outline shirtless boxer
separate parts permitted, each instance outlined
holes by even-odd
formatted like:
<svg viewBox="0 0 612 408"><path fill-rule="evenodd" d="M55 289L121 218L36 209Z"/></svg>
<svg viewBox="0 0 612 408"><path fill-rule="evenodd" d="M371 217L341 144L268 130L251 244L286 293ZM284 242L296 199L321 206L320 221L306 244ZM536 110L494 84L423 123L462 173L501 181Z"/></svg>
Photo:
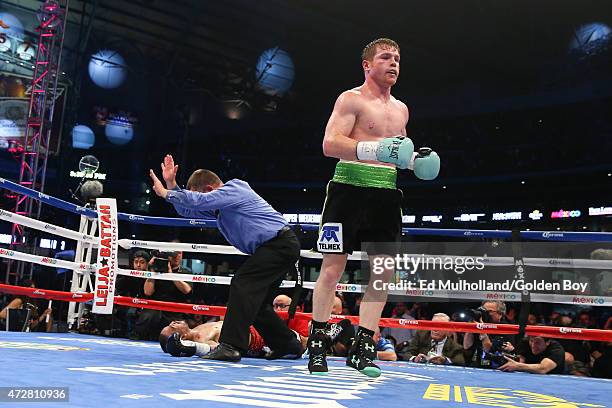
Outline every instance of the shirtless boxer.
<svg viewBox="0 0 612 408"><path fill-rule="evenodd" d="M389 39L378 39L367 45L362 52L362 66L366 80L362 85L344 92L338 97L326 128L323 143L324 156L340 159L336 166L334 177L328 185L316 250L323 253L322 268L314 289L312 330L308 342L309 360L308 369L313 374L326 374L328 370L325 355L330 343L330 336L326 333L336 286L344 271L348 254L359 249L362 242L379 243L399 242L401 235L401 212L402 192L396 188L397 169L412 169L418 178L430 180L438 176L440 161L438 155L429 148L422 148L415 152L413 142L405 136L409 113L405 104L392 96L390 90L398 79L400 68L400 51L397 43ZM381 371L373 362L376 357L375 343L372 337L386 301L386 292L372 290L372 279L360 306L360 325L354 342L348 353L346 364L371 377L378 377ZM372 246L367 251L371 261L373 256L393 255L388 248ZM388 281L394 271L389 268L376 278Z"/></svg>
<svg viewBox="0 0 612 408"><path fill-rule="evenodd" d="M160 331L159 342L163 351L177 357L189 357L195 355L202 357L215 350L218 345L221 332L223 325L223 321L205 323L190 329L185 321L174 321ZM253 326L249 326L249 339L248 348L244 354L250 357L265 357L270 359L279 358L295 358L299 355L293 356L277 356L272 353L266 354L264 349L265 343L262 337ZM293 332L296 338L300 336L295 332Z"/></svg>

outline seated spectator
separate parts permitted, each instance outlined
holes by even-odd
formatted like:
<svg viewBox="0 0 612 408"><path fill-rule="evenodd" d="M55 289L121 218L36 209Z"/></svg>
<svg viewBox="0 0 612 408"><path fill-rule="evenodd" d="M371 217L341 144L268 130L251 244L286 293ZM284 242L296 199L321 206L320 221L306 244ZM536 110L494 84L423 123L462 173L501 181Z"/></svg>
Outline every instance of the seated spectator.
<svg viewBox="0 0 612 408"><path fill-rule="evenodd" d="M299 334L302 345L304 349L306 348L309 332L309 325L310 321L307 319L295 318L288 321L288 328ZM287 313L292 302L292 300L288 295L281 294L276 297L273 301L272 305L275 312L283 311ZM303 312L303 306L299 304L296 308L296 312Z"/></svg>
<svg viewBox="0 0 612 408"><path fill-rule="evenodd" d="M438 330L425 331L423 330L418 330L405 351L400 353L400 359L419 363L446 364L461 365L462 367L465 363L463 352L463 347L453 340L448 331ZM432 321L449 322L451 317L443 313L437 313L432 317Z"/></svg>
<svg viewBox="0 0 612 408"><path fill-rule="evenodd" d="M584 363L580 361L576 361L566 366L568 367L568 374L570 375L584 377L590 377L590 371L588 366ZM566 362L567 364L567 359Z"/></svg>
<svg viewBox="0 0 612 408"><path fill-rule="evenodd" d="M529 315L528 313L527 324L530 325L536 325L538 324L538 320L535 314L531 313Z"/></svg>
<svg viewBox="0 0 612 408"><path fill-rule="evenodd" d="M380 330L381 329L377 328L374 334L373 339L376 345L377 357L378 360L389 361L397 361L397 357L393 343L389 340L385 338L381 337Z"/></svg>
<svg viewBox="0 0 612 408"><path fill-rule="evenodd" d="M392 318L401 319L412 320L416 320L415 316L418 310L419 305L415 302L409 310L405 302L398 302L395 306L392 313ZM412 340L411 339L415 336L416 330L409 330L401 328L386 328L382 331L384 336L393 336L399 343Z"/></svg>
<svg viewBox="0 0 612 408"><path fill-rule="evenodd" d="M592 372L592 376L594 377L612 379L612 342L609 342L604 345L602 349L596 353L594 353L594 358Z"/></svg>
<svg viewBox="0 0 612 408"><path fill-rule="evenodd" d="M338 296L336 296L335 295L331 313L333 315L343 315L343 311L344 309L343 304L343 300Z"/></svg>
<svg viewBox="0 0 612 408"><path fill-rule="evenodd" d="M565 351L566 361L566 365L575 361L579 361L585 363L585 364L590 362L590 357L589 353L590 349L590 344L588 341L584 341L568 339L557 339ZM558 325L561 327L573 327L572 318L566 315L558 317Z"/></svg>
<svg viewBox="0 0 612 408"><path fill-rule="evenodd" d="M50 332L53 324L52 313L52 308L46 308L40 315L36 300L24 295L16 295L0 312L0 327L3 331L6 327L7 317L9 321L9 330L14 331L45 331ZM32 280L26 279L18 284L25 287L36 288L35 284ZM23 310L22 314L9 312L11 310ZM27 324L24 319L28 316L29 310L29 321ZM49 315L49 321L41 325L46 319ZM18 320L11 322L11 317Z"/></svg>
<svg viewBox="0 0 612 408"><path fill-rule="evenodd" d="M144 291L145 297L155 300L182 303L186 303L193 287L189 283L182 281L158 280L148 278L144 284ZM161 328L173 321L180 321L185 320L189 317L183 313L170 312L151 309L143 309L136 323L136 333L140 339L144 340L157 338ZM162 273L183 273L188 272L181 267L182 252L162 253L158 252L151 259L148 265L150 270Z"/></svg>
<svg viewBox="0 0 612 408"><path fill-rule="evenodd" d="M559 319L561 315L559 312L555 311L553 311L550 315L547 322L547 325L552 326L557 326L558 324L558 319Z"/></svg>
<svg viewBox="0 0 612 408"><path fill-rule="evenodd" d="M517 314L517 312L515 308L508 308L506 312L506 321L511 324L516 324Z"/></svg>
<svg viewBox="0 0 612 408"><path fill-rule="evenodd" d="M557 341L539 336L530 336L522 341L518 348L519 361L518 362L506 357L507 363L501 366L499 370L506 371L520 371L538 374L563 374L565 370L565 352L563 348Z"/></svg>
<svg viewBox="0 0 612 408"><path fill-rule="evenodd" d="M141 278L121 275L117 277L117 295L127 296L135 298L142 297L143 293L143 286L141 282ZM139 338L135 335L134 330L138 318L143 308L130 307L128 308L118 308L117 314L119 318L125 320L125 325L126 337L135 339ZM138 250L131 255L131 269L138 271L146 271L151 257L147 251L143 250Z"/></svg>

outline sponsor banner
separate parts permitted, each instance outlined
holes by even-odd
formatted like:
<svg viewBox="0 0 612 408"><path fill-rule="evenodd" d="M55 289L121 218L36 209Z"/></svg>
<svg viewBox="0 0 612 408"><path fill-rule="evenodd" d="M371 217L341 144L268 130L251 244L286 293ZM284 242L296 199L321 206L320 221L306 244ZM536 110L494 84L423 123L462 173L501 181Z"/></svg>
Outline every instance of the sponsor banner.
<svg viewBox="0 0 612 408"><path fill-rule="evenodd" d="M99 235L97 266L95 281L94 299L92 312L100 314L112 314L114 301L115 287L118 265L118 225L116 200L109 198L98 198L96 201L98 217Z"/></svg>
<svg viewBox="0 0 612 408"><path fill-rule="evenodd" d="M441 215L425 215L427 216L422 216L421 220L424 222L440 223L442 220L443 216Z"/></svg>
<svg viewBox="0 0 612 408"><path fill-rule="evenodd" d="M544 214L537 209L529 213L529 218L535 221L537 221L543 218L544 216Z"/></svg>
<svg viewBox="0 0 612 408"><path fill-rule="evenodd" d="M477 222L479 221L479 217L485 217L485 213L462 213L461 215L453 217L454 221L465 222Z"/></svg>
<svg viewBox="0 0 612 408"><path fill-rule="evenodd" d="M321 215L319 214L298 214L298 222L301 223L319 224L321 220Z"/></svg>
<svg viewBox="0 0 612 408"><path fill-rule="evenodd" d="M517 220L521 220L522 218L522 212L518 211L513 211L515 212L501 212L493 213L492 218L493 221L502 221Z"/></svg>
<svg viewBox="0 0 612 408"><path fill-rule="evenodd" d="M416 215L402 215L402 223L405 224L414 224L416 221Z"/></svg>
<svg viewBox="0 0 612 408"><path fill-rule="evenodd" d="M365 288L361 285L357 284L350 284L338 283L336 286L336 291L342 292L357 293L363 293Z"/></svg>
<svg viewBox="0 0 612 408"><path fill-rule="evenodd" d="M571 211L561 209L560 210L551 212L550 218L552 219L559 218L577 218L581 216L582 215L580 210L569 210Z"/></svg>
<svg viewBox="0 0 612 408"><path fill-rule="evenodd" d="M603 216L612 215L612 207L605 207L601 206L599 207L589 207L589 216Z"/></svg>

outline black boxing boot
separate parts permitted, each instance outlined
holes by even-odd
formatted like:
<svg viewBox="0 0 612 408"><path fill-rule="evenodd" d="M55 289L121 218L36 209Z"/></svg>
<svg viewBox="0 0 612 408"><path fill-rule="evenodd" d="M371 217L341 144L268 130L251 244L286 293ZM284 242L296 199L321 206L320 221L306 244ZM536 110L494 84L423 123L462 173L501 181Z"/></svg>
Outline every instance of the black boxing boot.
<svg viewBox="0 0 612 408"><path fill-rule="evenodd" d="M331 345L331 339L327 333L327 324L313 321L313 325L311 329L311 333L308 339L307 346L309 357L308 367L310 374L317 375L326 375L328 372L326 357L327 352ZM315 328L315 324L323 327Z"/></svg>
<svg viewBox="0 0 612 408"><path fill-rule="evenodd" d="M302 345L300 341L296 338L292 338L285 348L272 350L264 356L267 360L284 359L299 359L302 355Z"/></svg>
<svg viewBox="0 0 612 408"><path fill-rule="evenodd" d="M201 357L201 358L209 360L225 361L232 362L239 362L241 359L241 353L238 349L233 346L226 343L219 343L218 347L213 351Z"/></svg>
<svg viewBox="0 0 612 408"><path fill-rule="evenodd" d="M329 326L328 334L330 337L332 342L335 342L337 338L338 338L347 330L352 327L351 321L348 319L344 319L336 323L334 323Z"/></svg>
<svg viewBox="0 0 612 408"><path fill-rule="evenodd" d="M348 353L346 365L354 368L363 374L375 378L381 376L381 370L377 365L373 363L377 356L376 347L373 338L373 331L360 327L359 330L351 348Z"/></svg>

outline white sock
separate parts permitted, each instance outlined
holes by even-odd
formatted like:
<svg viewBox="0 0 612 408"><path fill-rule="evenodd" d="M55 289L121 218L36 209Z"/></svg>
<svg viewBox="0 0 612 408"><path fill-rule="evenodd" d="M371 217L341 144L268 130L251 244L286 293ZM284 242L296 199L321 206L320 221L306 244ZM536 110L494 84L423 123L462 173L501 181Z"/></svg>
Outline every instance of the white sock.
<svg viewBox="0 0 612 408"><path fill-rule="evenodd" d="M196 349L196 355L200 357L204 356L208 354L212 351L211 346L205 343L195 343Z"/></svg>
<svg viewBox="0 0 612 408"><path fill-rule="evenodd" d="M189 340L181 340L181 343L186 346L195 346L196 350L195 355L200 356L198 357L204 356L208 354L212 351L210 345L209 345L205 343L194 342Z"/></svg>

